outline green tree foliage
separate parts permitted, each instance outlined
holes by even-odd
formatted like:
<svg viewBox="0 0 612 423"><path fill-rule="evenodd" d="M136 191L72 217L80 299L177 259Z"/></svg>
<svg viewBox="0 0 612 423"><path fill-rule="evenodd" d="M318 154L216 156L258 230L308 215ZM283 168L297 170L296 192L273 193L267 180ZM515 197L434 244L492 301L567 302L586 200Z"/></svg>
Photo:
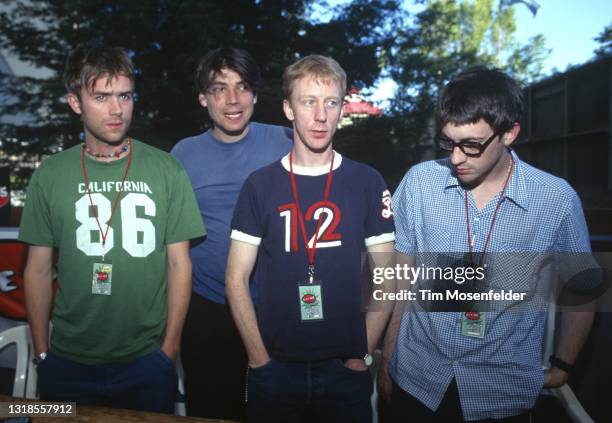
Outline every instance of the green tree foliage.
<svg viewBox="0 0 612 423"><path fill-rule="evenodd" d="M544 58L548 54L542 34L535 36L525 44L521 44L515 39L516 23L513 7L501 7L499 1L489 0L422 0L416 1L419 12L412 14L406 13L398 17L402 22L398 24L393 46L387 56L390 74L399 86L393 102L389 125L393 128L393 135L389 131L380 133L376 138L362 141L389 153L380 168L391 185L399 179L409 165L427 158L432 158L435 150L431 140L437 129L434 120L435 101L438 91L454 74L471 66L481 64L503 68L524 83L541 76ZM373 120L360 124L362 134L372 133L365 126L377 127L380 123ZM363 156L357 157L373 164L367 149L363 149ZM353 146L355 141L346 141Z"/></svg>
<svg viewBox="0 0 612 423"><path fill-rule="evenodd" d="M612 55L612 22L602 30L602 31L595 39L600 45L595 51L596 56L601 56Z"/></svg>
<svg viewBox="0 0 612 423"><path fill-rule="evenodd" d="M0 106L0 114L27 113L34 122L22 125L2 125L0 132L4 150L26 151L30 154L46 154L79 143L82 127L77 116L71 113L64 100L65 91L60 78L65 59L69 51L80 43L99 43L124 46L131 52L137 68L136 88L137 100L132 135L167 150L182 138L196 133L208 127L207 115L199 105L193 87L193 70L199 57L212 48L230 45L242 47L251 52L261 66L264 81L254 119L275 123L288 123L282 114L281 74L285 66L306 54L319 53L334 56L350 71L351 85L369 85L377 78L379 71L378 51L391 44L392 34L382 29L397 8L396 2L383 0L370 1L364 0L354 1L333 13L333 19L316 23L305 18L313 4L320 3L312 0L227 0L223 2L203 0L153 0L137 2L132 0L37 0L11 0L0 8L0 48L35 66L50 70L52 76L47 79L3 77L0 86L1 93L17 100L11 104ZM332 10L323 3L323 14Z"/></svg>
<svg viewBox="0 0 612 423"><path fill-rule="evenodd" d="M495 66L507 70L519 79L526 81L540 76L545 55L544 39L542 35L535 36L525 45L518 44L514 36L516 26L513 7L500 7L498 2L491 0L465 0L461 1L441 0L431 0L426 2L420 1L425 6L422 11L408 18L413 22L404 26L404 30L397 34L397 52L394 56L393 67L393 77L406 90L410 100L421 95L431 96L456 72L476 64L483 64ZM412 100L406 104L414 104Z"/></svg>
<svg viewBox="0 0 612 423"><path fill-rule="evenodd" d="M37 67L48 69L52 77L44 79L1 76L0 94L17 100L0 106L0 115L23 114L30 119L17 125L5 124L0 125L3 152L25 152L32 158L80 143L81 124L65 103L60 76L67 53L79 43L100 43L120 45L130 49L137 67L137 101L132 135L164 149L169 149L181 138L200 132L208 126L207 115L199 105L193 88L192 73L198 58L212 48L224 45L240 46L250 51L261 66L264 80L254 118L264 122L288 124L282 113L281 74L286 65L303 55L317 53L334 56L347 71L350 86L367 87L383 74L393 77L399 87L390 112L383 118L365 120L338 133L336 143L339 150L378 167L392 186L396 183L410 163L423 158L421 151L427 149L435 126L432 118L435 95L440 87L456 72L478 62L506 68L522 80L538 77L545 52L543 36L538 36L522 46L513 38L516 27L513 9L499 6L499 0L415 0L418 13L408 13L402 0L356 0L333 7L325 0L228 0L221 2L206 0L153 0L137 2L132 0L6 0L0 8L0 48ZM28 170L24 170L20 186L27 180Z"/></svg>

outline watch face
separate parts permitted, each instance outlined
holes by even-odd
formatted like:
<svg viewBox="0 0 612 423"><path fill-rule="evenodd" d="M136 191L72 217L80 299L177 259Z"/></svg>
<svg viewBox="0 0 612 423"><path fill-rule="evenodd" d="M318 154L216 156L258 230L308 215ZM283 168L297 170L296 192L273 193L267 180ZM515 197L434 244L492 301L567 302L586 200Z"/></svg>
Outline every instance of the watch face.
<svg viewBox="0 0 612 423"><path fill-rule="evenodd" d="M373 358L370 354L366 354L363 359L366 366L370 366L373 362Z"/></svg>
<svg viewBox="0 0 612 423"><path fill-rule="evenodd" d="M32 360L35 365L37 365L41 362L46 359L47 355L46 351L33 358L33 360Z"/></svg>

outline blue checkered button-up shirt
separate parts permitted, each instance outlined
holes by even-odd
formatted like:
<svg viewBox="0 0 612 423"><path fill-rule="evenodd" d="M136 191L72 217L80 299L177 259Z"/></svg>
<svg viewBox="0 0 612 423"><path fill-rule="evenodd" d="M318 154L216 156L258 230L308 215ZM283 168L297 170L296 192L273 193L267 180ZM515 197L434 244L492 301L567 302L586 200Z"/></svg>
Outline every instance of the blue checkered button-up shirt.
<svg viewBox="0 0 612 423"><path fill-rule="evenodd" d="M432 410L437 409L452 379L456 379L463 413L466 420L510 417L532 408L543 385L543 376L541 352L546 314L540 310L524 310L520 312L488 312L484 339L461 335L461 312L413 312L403 314L395 351L390 364L390 374L398 385ZM537 169L522 161L512 151L515 167L499 209L487 252L590 252L588 233L580 201L576 193L565 181ZM465 192L451 172L452 166L448 158L419 164L408 171L393 197L396 232L396 248L399 252L416 257L425 252L464 252L468 250L465 205ZM475 251L482 251L500 193L479 211L468 191L470 221Z"/></svg>

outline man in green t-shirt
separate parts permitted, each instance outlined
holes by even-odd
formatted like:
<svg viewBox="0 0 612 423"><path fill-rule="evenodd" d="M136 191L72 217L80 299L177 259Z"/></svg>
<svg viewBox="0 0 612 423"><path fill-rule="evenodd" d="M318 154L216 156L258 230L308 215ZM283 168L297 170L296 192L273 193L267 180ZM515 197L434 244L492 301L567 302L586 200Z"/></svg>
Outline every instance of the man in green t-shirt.
<svg viewBox="0 0 612 423"><path fill-rule="evenodd" d="M173 412L177 383L175 361L191 290L191 264L188 251L190 239L203 236L205 231L189 180L180 164L170 155L126 136L132 119L134 79L133 65L126 51L116 47L82 47L69 54L64 73L68 104L83 120L85 142L48 158L34 174L30 183L18 239L30 244L25 274L26 307L38 365L40 399L164 412ZM52 261L54 247L58 250L58 291L52 295ZM49 317L54 325L49 345Z"/></svg>

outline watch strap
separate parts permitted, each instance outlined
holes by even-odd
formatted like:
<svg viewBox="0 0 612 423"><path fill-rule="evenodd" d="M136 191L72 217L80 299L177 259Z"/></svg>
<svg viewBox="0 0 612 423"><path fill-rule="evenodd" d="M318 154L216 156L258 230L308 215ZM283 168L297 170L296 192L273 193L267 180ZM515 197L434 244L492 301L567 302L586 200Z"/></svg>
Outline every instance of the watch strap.
<svg viewBox="0 0 612 423"><path fill-rule="evenodd" d="M563 360L559 358L554 354L552 354L549 360L552 366L560 369L566 372L567 373L571 373L574 369L574 365L570 364Z"/></svg>

